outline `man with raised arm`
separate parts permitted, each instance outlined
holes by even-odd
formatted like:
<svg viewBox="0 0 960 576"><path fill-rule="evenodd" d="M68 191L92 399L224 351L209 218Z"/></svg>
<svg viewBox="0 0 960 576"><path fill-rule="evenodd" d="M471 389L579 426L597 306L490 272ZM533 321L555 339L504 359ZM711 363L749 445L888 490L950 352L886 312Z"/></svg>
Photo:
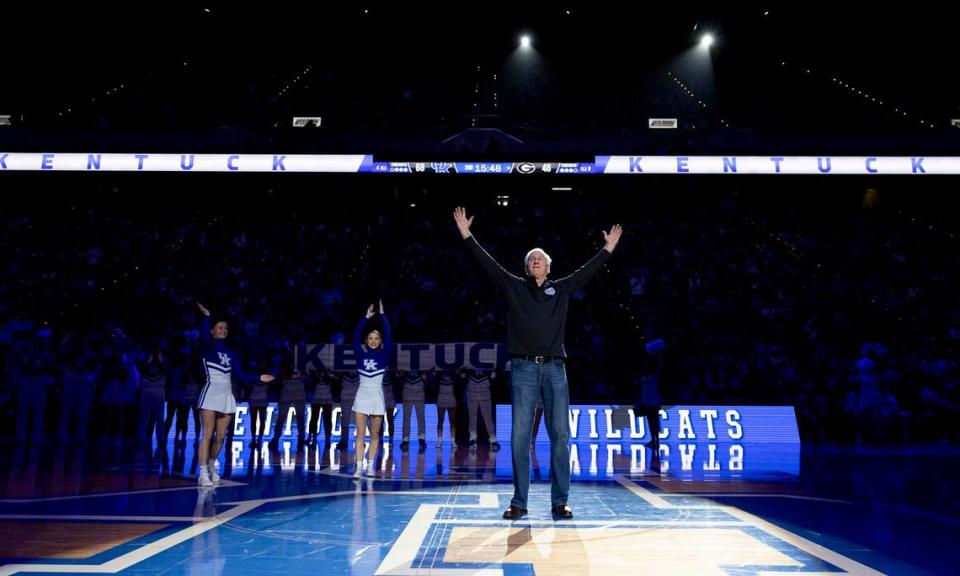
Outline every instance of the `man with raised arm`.
<svg viewBox="0 0 960 576"><path fill-rule="evenodd" d="M552 477L551 498L552 512L555 518L568 519L574 516L567 503L569 491L569 392L565 368L564 336L569 300L598 271L614 250L622 234L622 227L616 223L609 232L603 231L605 246L584 265L569 276L556 280L548 280L552 259L543 249L533 248L526 255L524 262L526 279L507 271L478 244L471 231L473 217L468 218L464 208L458 206L453 213L456 225L470 252L483 270L504 293L508 306L507 352L511 359L511 394L513 414L511 436L514 494L509 507L503 514L504 519L516 520L526 516L529 485L530 443L534 413L538 401L542 398L544 406L543 416L550 440Z"/></svg>

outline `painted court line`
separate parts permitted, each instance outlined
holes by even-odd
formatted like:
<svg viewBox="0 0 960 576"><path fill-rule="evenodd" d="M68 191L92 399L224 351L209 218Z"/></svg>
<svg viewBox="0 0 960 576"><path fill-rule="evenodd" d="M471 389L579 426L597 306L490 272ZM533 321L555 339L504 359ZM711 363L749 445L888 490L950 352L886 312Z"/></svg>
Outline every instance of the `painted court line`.
<svg viewBox="0 0 960 576"><path fill-rule="evenodd" d="M0 499L0 503L8 503L13 504L61 501L85 499L120 496L124 496L161 493L188 490L198 490L196 483L187 486L156 489L112 492L67 496L24 499ZM234 487L247 485L246 483L238 482L231 480L224 479L216 486L219 488Z"/></svg>
<svg viewBox="0 0 960 576"><path fill-rule="evenodd" d="M499 509L499 496L494 493L481 493L478 504L421 504L414 515L377 569L375 575L403 576L425 574L440 576L502 576L502 569L459 569L415 568L413 564L420 549L428 534L437 514L442 508L487 509ZM467 495L465 492L457 495Z"/></svg>
<svg viewBox="0 0 960 576"><path fill-rule="evenodd" d="M615 476L616 481L655 508L662 509L677 508L652 492L640 486L621 475Z"/></svg>
<svg viewBox="0 0 960 576"><path fill-rule="evenodd" d="M76 521L117 522L195 522L206 521L210 519L209 517L190 516L191 517L173 516L128 516L106 515L41 515L19 514L1 514L0 521L11 520L61 521L59 520Z"/></svg>
<svg viewBox="0 0 960 576"><path fill-rule="evenodd" d="M715 508L742 520L746 524L788 543L812 556L822 559L852 574L868 576L878 576L882 573L858 562L764 520L752 514L732 506L718 504ZM617 481L635 493L644 498L643 494L648 495L652 494L625 477L618 476ZM674 507L662 499L656 498L670 507ZM632 484L636 489L631 488Z"/></svg>
<svg viewBox="0 0 960 576"><path fill-rule="evenodd" d="M0 576L6 576L18 573L38 572L61 573L117 573L160 553L233 520L265 504L279 502L348 496L364 495L451 496L477 496L478 504L449 504L427 505L435 507L433 515L441 508L453 506L467 508L497 508L499 503L499 494L491 492L469 493L459 492L452 494L441 492L417 491L341 491L341 492L260 499L229 503L220 503L216 505L235 505L231 508L213 517L202 517L199 522L123 555L98 565L80 564L73 565L61 564L9 564L0 566ZM98 519L115 518L119 520L130 520L136 517L90 517ZM484 571L472 571L471 574L485 574ZM188 517L177 517L177 521L188 520ZM79 519L81 516L70 516L69 519ZM433 574L443 575L443 572L432 571ZM423 518L426 523L429 530L429 519Z"/></svg>
<svg viewBox="0 0 960 576"><path fill-rule="evenodd" d="M216 516L190 526L158 540L140 547L128 553L98 565L29 564L11 564L0 566L0 576L8 576L16 573L31 572L86 573L116 573L168 549L187 541L201 534L217 527L255 508L257 505L239 505Z"/></svg>

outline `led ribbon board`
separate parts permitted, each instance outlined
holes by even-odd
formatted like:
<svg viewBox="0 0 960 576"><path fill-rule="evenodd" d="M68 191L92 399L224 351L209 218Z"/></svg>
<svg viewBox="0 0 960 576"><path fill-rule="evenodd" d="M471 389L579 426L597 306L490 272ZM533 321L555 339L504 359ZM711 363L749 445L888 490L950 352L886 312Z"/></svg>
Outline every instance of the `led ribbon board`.
<svg viewBox="0 0 960 576"><path fill-rule="evenodd" d="M141 153L119 154L85 153L34 153L0 152L0 171L127 172L213 172L236 173L291 172L303 173L460 174L488 175L579 174L677 174L853 175L960 175L960 157L936 156L607 156L596 156L594 162L401 162L375 161L372 155L225 154L163 154Z"/></svg>

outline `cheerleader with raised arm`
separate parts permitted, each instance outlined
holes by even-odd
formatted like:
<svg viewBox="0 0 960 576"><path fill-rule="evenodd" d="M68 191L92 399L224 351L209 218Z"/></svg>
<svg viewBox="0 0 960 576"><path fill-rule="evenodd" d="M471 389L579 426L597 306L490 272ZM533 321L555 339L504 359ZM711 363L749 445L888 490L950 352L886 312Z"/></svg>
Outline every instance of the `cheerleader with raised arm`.
<svg viewBox="0 0 960 576"><path fill-rule="evenodd" d="M354 477L359 478L363 472L365 457L365 439L368 421L370 430L370 439L367 475L372 477L375 473L375 462L380 440L380 430L386 410L382 382L389 362L392 345L390 326L384 312L382 300L379 305L379 316L383 331L373 329L364 333L367 324L374 315L374 306L370 305L364 318L359 323L354 331L353 344L360 383L353 404L352 409L356 422L356 461Z"/></svg>
<svg viewBox="0 0 960 576"><path fill-rule="evenodd" d="M228 334L228 324L223 319L211 324L210 311L197 302L198 308L204 317L201 324L202 352L201 361L206 378L199 400L202 420L202 435L198 451L199 472L198 482L201 487L211 487L221 479L216 471L216 462L230 423L237 407L232 387L232 377L236 376L241 382L252 384L256 382L269 383L276 378L271 374L251 375L243 371L239 357L225 342Z"/></svg>

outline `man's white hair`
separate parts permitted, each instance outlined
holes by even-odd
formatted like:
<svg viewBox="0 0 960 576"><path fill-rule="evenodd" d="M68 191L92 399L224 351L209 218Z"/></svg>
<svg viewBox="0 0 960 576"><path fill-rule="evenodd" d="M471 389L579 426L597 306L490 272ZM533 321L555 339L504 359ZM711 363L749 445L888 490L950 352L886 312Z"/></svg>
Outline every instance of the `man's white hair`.
<svg viewBox="0 0 960 576"><path fill-rule="evenodd" d="M542 248L536 247L528 251L524 259L524 269L527 270L529 265L529 261L532 255L536 252L538 252L542 254L546 262L548 270L552 262L552 259Z"/></svg>

